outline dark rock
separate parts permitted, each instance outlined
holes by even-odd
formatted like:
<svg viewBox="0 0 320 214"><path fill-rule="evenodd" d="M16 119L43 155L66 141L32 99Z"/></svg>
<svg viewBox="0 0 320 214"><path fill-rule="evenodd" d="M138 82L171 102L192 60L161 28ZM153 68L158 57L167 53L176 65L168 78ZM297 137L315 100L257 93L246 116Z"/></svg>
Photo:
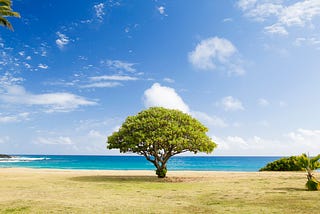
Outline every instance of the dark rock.
<svg viewBox="0 0 320 214"><path fill-rule="evenodd" d="M0 154L0 158L13 158L11 156L3 154Z"/></svg>

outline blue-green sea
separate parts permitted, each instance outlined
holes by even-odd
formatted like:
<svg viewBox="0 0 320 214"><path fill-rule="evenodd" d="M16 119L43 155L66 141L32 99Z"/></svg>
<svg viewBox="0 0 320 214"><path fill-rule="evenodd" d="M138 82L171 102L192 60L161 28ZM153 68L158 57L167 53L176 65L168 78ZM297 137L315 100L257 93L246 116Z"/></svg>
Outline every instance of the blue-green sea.
<svg viewBox="0 0 320 214"><path fill-rule="evenodd" d="M37 168L58 169L97 170L153 170L155 167L142 156L98 156L76 155L14 155L14 157L9 159L0 159L0 168L17 167ZM168 170L213 171L239 171L248 172L257 171L268 163L281 157L254 157L250 156L246 157L224 156L173 156L168 163Z"/></svg>

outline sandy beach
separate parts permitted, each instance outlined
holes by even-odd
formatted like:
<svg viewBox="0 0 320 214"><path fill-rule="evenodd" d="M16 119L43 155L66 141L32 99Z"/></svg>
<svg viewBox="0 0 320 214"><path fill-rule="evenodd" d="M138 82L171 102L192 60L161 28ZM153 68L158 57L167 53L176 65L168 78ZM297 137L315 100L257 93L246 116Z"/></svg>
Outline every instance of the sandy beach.
<svg viewBox="0 0 320 214"><path fill-rule="evenodd" d="M305 187L306 177L304 172L223 172L201 171L169 171L167 179L159 179L155 176L154 171L96 170L66 170L44 169L14 168L0 168L0 213L7 213L106 213L230 213L317 213L320 208L318 204L320 193L307 191Z"/></svg>

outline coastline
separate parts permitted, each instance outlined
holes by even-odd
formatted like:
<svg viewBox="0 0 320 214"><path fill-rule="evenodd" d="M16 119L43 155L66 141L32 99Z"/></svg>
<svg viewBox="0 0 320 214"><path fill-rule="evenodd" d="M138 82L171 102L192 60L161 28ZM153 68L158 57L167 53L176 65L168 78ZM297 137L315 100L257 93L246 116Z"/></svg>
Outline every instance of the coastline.
<svg viewBox="0 0 320 214"><path fill-rule="evenodd" d="M155 170L98 170L92 169L94 170L82 169L59 169L37 168L24 168L0 168L0 174L3 173L37 173L41 174L46 173L50 174L53 173L70 175L74 174L97 175L124 176L155 176ZM183 170L168 170L167 177L214 177L219 175L223 176L228 175L238 176L257 175L275 176L284 175L288 175L292 174L296 175L299 174L304 175L307 174L303 171L299 172L300 171L264 171L260 172L258 171L254 172L240 171L204 171L206 170L201 171ZM319 176L320 172L314 172L315 176Z"/></svg>

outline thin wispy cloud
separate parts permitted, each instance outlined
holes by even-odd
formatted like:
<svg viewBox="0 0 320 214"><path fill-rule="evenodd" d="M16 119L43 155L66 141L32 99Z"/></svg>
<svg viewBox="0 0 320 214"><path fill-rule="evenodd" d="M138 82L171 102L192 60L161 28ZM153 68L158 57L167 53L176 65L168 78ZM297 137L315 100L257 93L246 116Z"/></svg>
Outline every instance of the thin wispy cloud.
<svg viewBox="0 0 320 214"><path fill-rule="evenodd" d="M133 63L130 63L125 61L117 60L111 60L107 59L109 60L103 60L102 59L101 64L106 66L108 68L113 71L128 72L132 73L137 71L136 70L134 67L137 64Z"/></svg>
<svg viewBox="0 0 320 214"><path fill-rule="evenodd" d="M48 65L40 63L38 66L38 68L44 69L48 69L49 68Z"/></svg>
<svg viewBox="0 0 320 214"><path fill-rule="evenodd" d="M24 113L13 114L15 115L1 114L0 112L0 123L12 123L28 120L29 118L30 113L26 112L22 112Z"/></svg>
<svg viewBox="0 0 320 214"><path fill-rule="evenodd" d="M69 145L74 144L71 139L70 137L58 136L60 137L50 137L52 138L44 137L39 137L35 140L35 144L39 144L52 145Z"/></svg>
<svg viewBox="0 0 320 214"><path fill-rule="evenodd" d="M86 98L70 93L62 92L64 93L52 93L34 94L27 92L23 86L17 85L9 85L3 88L3 93L0 93L0 101L7 104L14 104L30 106L41 106L45 108L47 112L67 112L72 111L82 106L90 106L98 104L93 101L87 100Z"/></svg>
<svg viewBox="0 0 320 214"><path fill-rule="evenodd" d="M122 86L122 84L118 82L94 82L96 83L84 84L86 85L81 85L80 88L111 88L115 87Z"/></svg>
<svg viewBox="0 0 320 214"><path fill-rule="evenodd" d="M120 75L104 75L102 76L98 76L90 77L89 79L92 81L100 81L104 80L121 81L134 81L139 79L136 77Z"/></svg>
<svg viewBox="0 0 320 214"><path fill-rule="evenodd" d="M264 107L269 106L270 105L269 101L263 98L259 98L261 99L258 99L258 105Z"/></svg>

